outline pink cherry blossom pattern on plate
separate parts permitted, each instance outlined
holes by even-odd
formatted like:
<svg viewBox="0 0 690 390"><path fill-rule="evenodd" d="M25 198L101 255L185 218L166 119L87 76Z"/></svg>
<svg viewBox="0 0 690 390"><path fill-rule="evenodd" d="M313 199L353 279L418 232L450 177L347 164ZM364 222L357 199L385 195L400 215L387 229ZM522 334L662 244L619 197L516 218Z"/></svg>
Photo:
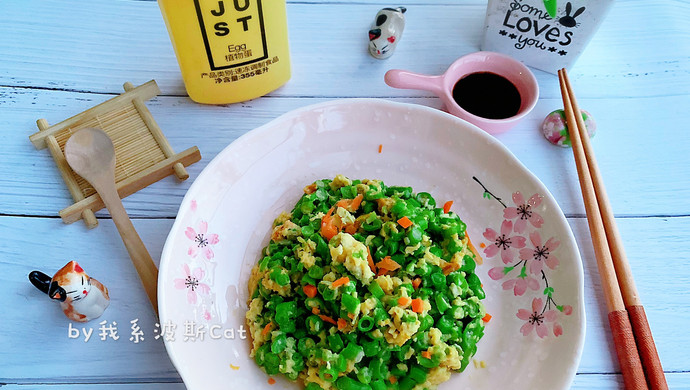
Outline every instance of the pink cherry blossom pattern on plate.
<svg viewBox="0 0 690 390"><path fill-rule="evenodd" d="M509 220L504 220L501 226L500 234L491 228L487 228L483 234L486 239L493 242L484 248L484 253L489 257L495 257L499 252L503 263L507 264L512 263L515 253L511 248L515 248L517 249L524 248L526 244L526 238L518 235L510 235L513 231L513 223Z"/></svg>
<svg viewBox="0 0 690 390"><path fill-rule="evenodd" d="M553 332L554 336L558 337L563 334L563 329L560 323L556 321L554 321L553 328ZM572 306L568 305L566 305L561 308L562 307L559 307L563 313L563 314L567 315L571 315L573 310Z"/></svg>
<svg viewBox="0 0 690 390"><path fill-rule="evenodd" d="M542 240L539 232L535 231L529 235L533 248L524 248L519 251L520 259L524 260L528 263L530 273L537 275L542 272L544 264L549 268L553 270L558 266L559 260L551 253L560 246L560 241L554 239L553 237L548 239L546 243L542 245Z"/></svg>
<svg viewBox="0 0 690 390"><path fill-rule="evenodd" d="M520 331L524 336L528 336L534 329L537 335L541 338L547 337L549 330L547 324L555 322L557 318L557 312L554 310L547 310L542 313L542 308L543 302L541 298L533 298L531 311L526 309L519 309L516 315L520 319L527 322L521 327ZM562 329L559 324L560 332L562 335Z"/></svg>
<svg viewBox="0 0 690 390"><path fill-rule="evenodd" d="M191 272L188 264L183 264L184 279L177 278L173 281L176 289L187 289L187 300L189 304L196 304L198 298L198 294L208 295L210 292L210 287L206 284L201 282L206 273L200 267L194 268Z"/></svg>
<svg viewBox="0 0 690 390"><path fill-rule="evenodd" d="M219 242L219 236L216 234L207 234L208 223L204 221L200 221L196 230L191 227L186 227L185 234L193 243L188 250L188 255L194 258L201 252L203 256L208 260L212 259L215 255L211 247Z"/></svg>
<svg viewBox="0 0 690 390"><path fill-rule="evenodd" d="M523 195L517 190L512 197L515 207L506 207L504 210L504 218L511 220L518 218L514 225L514 231L517 233L522 233L524 232L528 222L536 228L540 228L544 222L544 219L534 210L541 204L543 197L539 194L535 194L532 196L525 202Z"/></svg>
<svg viewBox="0 0 690 390"><path fill-rule="evenodd" d="M501 285L504 290L513 290L514 296L520 296L524 295L528 288L529 288L535 291L539 289L539 281L536 279L528 275L524 275L524 270L523 273L514 279L510 279L506 281Z"/></svg>

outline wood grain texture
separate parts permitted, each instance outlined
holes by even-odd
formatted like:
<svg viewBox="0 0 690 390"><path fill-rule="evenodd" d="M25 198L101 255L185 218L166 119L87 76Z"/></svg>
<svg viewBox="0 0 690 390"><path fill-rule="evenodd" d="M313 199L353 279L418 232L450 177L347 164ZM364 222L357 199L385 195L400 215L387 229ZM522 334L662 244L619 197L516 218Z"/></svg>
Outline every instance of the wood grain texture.
<svg viewBox="0 0 690 390"><path fill-rule="evenodd" d="M5 390L117 390L184 390L185 386L181 383L140 383L133 383L102 384L92 383L48 384L18 384L0 385ZM608 375L596 374L577 374L570 389L575 390L581 389L590 390L594 388L599 389L620 389L623 385L622 379L620 374L612 374ZM690 373L685 372L683 373L668 373L669 383L673 389L690 389Z"/></svg>
<svg viewBox="0 0 690 390"><path fill-rule="evenodd" d="M153 333L156 318L136 272L122 243L112 220L100 220L100 228L90 230L82 224L65 225L58 219L1 217L0 227L4 240L13 240L13 245L0 245L0 267L3 271L3 281L12 284L6 287L13 290L11 301L17 304L11 311L3 305L3 328L0 332L0 356L14 356L10 359L1 358L0 383L69 382L106 378L110 381L168 380L179 378L168 358L161 339L154 340ZM78 260L86 273L102 282L109 289L111 304L101 317L87 324L95 330L89 342L68 338L68 320L57 306L27 282L28 272L35 269L52 274L70 260ZM157 264L172 220L133 221L153 258ZM99 321L117 322L120 339L101 341L98 337ZM138 324L144 332L144 341L137 344L129 341L132 319L138 319ZM55 359L52 354L44 351L60 351L69 355L70 359ZM78 328L86 325L71 323Z"/></svg>
<svg viewBox="0 0 690 390"><path fill-rule="evenodd" d="M6 241L14 245L0 245L0 281L7 291L4 302L22 302L22 310L9 310L3 314L4 325L0 332L0 356L14 356L0 365L0 383L73 382L92 380L117 382L171 380L179 377L170 363L161 340L153 340L155 319L149 303L111 220L100 220L99 229L89 230L81 224L63 225L59 219L10 217L0 217L0 228ZM690 323L690 291L686 288L690 281L690 253L677 254L675 247L682 244L690 235L690 217L677 218L625 218L618 221L623 236L644 231L645 241L632 238L625 242L643 301L655 303L646 305L649 322L657 337L657 347L665 369L669 371L683 371L690 367L690 356L685 352L690 346L690 335L683 326L673 325ZM70 260L77 260L88 273L103 282L110 290L111 304L102 317L93 323L94 333L88 343L68 338L68 321L61 312L58 305L46 298L27 281L27 274L35 269L51 274ZM605 305L600 299L601 289L585 220L578 218L568 220L578 240L585 268L585 299L587 331L579 373L618 373ZM147 219L133 221L154 260L158 261L167 233L173 220ZM100 320L117 321L121 339L101 341L97 336ZM136 318L145 334L145 340L137 345L129 341L131 321ZM45 350L73 351L74 360L69 362L55 361ZM26 250L50 239L53 244L48 251L33 251L27 256ZM650 252L648 242L659 243L654 252ZM89 245L69 245L87 240ZM664 280L663 289L658 283Z"/></svg>
<svg viewBox="0 0 690 390"><path fill-rule="evenodd" d="M56 213L73 202L47 150L36 151L28 140L39 117L53 124L119 94L125 81L139 84L155 78L164 95L145 103L176 151L198 145L204 159L188 168L191 180L180 183L171 176L125 199L125 205L154 260L158 259L184 193L199 173L220 150L246 132L296 108L340 97L382 97L440 108L439 100L419 91L396 90L384 85L383 74L396 67L429 74L441 74L457 57L478 50L487 0L458 0L400 1L408 8L405 33L393 57L382 62L367 55L366 31L379 8L393 5L383 0L289 0L288 9L293 76L287 85L264 98L228 106L205 106L192 103L186 96L174 54L156 2L131 0L31 0L0 2L0 130L0 198L0 281L6 294L1 302L3 326L0 330L0 387L14 390L185 389L159 340L153 340L155 318L111 219L100 219L100 228L89 231L83 224L63 225ZM581 106L594 115L600 128L593 144L631 266L671 389L690 389L690 338L685 325L690 323L690 254L685 248L690 239L690 175L687 170L690 133L684 129L690 97L690 3L686 0L618 0L589 46L569 74ZM584 353L572 389L619 389L623 384L608 326L600 285L571 152L548 145L537 129L545 115L561 106L557 77L535 70L542 96L536 108L518 127L498 137L549 189L567 215L584 261L587 325ZM57 305L44 297L27 282L27 274L35 268L51 274L70 260L76 260L111 290L112 302L102 319L118 322L121 340L98 341L97 323L89 343L67 338L68 323ZM137 345L129 341L131 321L137 317L146 339ZM44 351L60 351L76 358L73 362L57 361Z"/></svg>
<svg viewBox="0 0 690 390"><path fill-rule="evenodd" d="M672 215L690 215L690 190L686 150L690 140L690 132L678 131L676 126L684 121L686 107L690 106L690 94L686 96L626 99L625 106L614 98L580 99L580 105L588 108L597 119L600 130L592 142L614 211L617 216ZM11 176L0 176L0 214L56 216L58 211L73 203L49 154L44 151L36 151L26 137L34 131L36 116L56 122L110 98L106 95L10 88L0 88L0 128L12 130L0 134L5 147L0 149L0 170L15 173ZM323 98L267 98L229 106L205 106L191 103L188 98L160 97L146 103L175 150L182 150L197 144L204 159L188 168L192 179L182 183L173 178L166 178L125 199L125 206L132 217L174 217L184 194L203 167L227 145L244 133L296 108L331 99ZM534 111L512 130L497 137L549 188L566 215L585 215L571 151L549 145L537 129L544 117L562 104L559 97L554 99L540 99ZM438 108L442 106L437 98L395 98L398 102L417 103ZM628 140L627 130L639 127L656 130L636 133L635 141ZM649 110L663 112L660 116L636 115ZM635 179L618 173L635 171Z"/></svg>
<svg viewBox="0 0 690 390"><path fill-rule="evenodd" d="M123 82L129 80L136 85L155 78L164 95L186 95L166 30L156 2L95 0L84 7L80 1L33 0L22 2L2 2L0 8L3 22L0 26L0 85L115 93L119 93ZM288 5L288 20L293 69L293 78L270 96L322 96L331 97L354 96L426 96L421 91L395 91L383 84L383 75L389 68L402 68L424 73L442 73L458 56L479 50L486 3L441 0L439 4L401 1L399 5L407 5L405 33L393 57L385 61L376 60L367 54L367 30L381 4L323 2L312 4L293 3ZM575 85L582 78L593 78L596 82L577 88L581 98L675 95L685 95L690 88L689 66L690 34L690 3L678 0L658 0L649 8L647 1L617 1L599 30L571 73ZM557 80L554 75L535 71L544 98L558 98ZM671 30L676 38L671 45L665 43ZM434 27L428 28L431 19Z"/></svg>

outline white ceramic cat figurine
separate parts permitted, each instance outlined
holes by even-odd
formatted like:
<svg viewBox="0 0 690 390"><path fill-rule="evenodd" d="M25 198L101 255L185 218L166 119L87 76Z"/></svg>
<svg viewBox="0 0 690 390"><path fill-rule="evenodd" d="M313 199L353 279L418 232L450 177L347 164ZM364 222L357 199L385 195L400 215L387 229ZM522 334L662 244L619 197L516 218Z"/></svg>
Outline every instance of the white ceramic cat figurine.
<svg viewBox="0 0 690 390"><path fill-rule="evenodd" d="M51 278L47 275L39 271L32 271L29 275L29 279L33 285L53 299L58 300L65 315L73 321L86 322L99 317L109 305L110 300L107 288L97 280L88 276L76 261L70 261Z"/></svg>
<svg viewBox="0 0 690 390"><path fill-rule="evenodd" d="M402 35L404 29L405 21L404 13L406 12L406 7L399 7L395 8L384 8L379 11L369 31L369 52L374 58L383 59L390 57Z"/></svg>

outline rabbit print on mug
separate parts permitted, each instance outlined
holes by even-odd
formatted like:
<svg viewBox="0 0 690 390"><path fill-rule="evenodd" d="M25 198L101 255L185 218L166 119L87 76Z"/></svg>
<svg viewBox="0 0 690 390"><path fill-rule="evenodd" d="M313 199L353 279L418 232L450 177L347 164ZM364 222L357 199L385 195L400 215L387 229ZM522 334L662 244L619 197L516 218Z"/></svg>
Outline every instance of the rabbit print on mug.
<svg viewBox="0 0 690 390"><path fill-rule="evenodd" d="M369 31L369 52L374 58L383 59L390 57L402 35L404 29L405 21L404 13L406 12L406 7L399 7L395 8L384 8L379 11Z"/></svg>
<svg viewBox="0 0 690 390"><path fill-rule="evenodd" d="M32 271L29 275L30 282L37 288L51 298L59 301L64 314L71 320L79 322L87 322L100 316L108 306L110 300L107 288L97 280L88 276L76 261L71 261L51 277L39 271Z"/></svg>
<svg viewBox="0 0 690 390"><path fill-rule="evenodd" d="M575 27L579 24L575 18L577 17L585 11L585 6L581 7L575 11L575 12L571 17L572 7L571 2L567 2L565 10L566 14L558 19L558 23L566 27L570 28Z"/></svg>

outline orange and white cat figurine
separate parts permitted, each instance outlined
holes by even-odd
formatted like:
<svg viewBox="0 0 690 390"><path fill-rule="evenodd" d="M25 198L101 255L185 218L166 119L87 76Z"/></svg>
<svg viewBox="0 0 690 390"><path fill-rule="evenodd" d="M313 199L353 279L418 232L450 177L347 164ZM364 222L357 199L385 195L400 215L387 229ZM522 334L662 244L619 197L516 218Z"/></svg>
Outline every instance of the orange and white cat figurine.
<svg viewBox="0 0 690 390"><path fill-rule="evenodd" d="M86 322L99 317L109 305L110 300L107 288L97 280L88 276L76 261L70 261L51 278L47 275L39 271L32 271L29 275L29 279L33 285L53 299L58 300L65 315L73 321Z"/></svg>

